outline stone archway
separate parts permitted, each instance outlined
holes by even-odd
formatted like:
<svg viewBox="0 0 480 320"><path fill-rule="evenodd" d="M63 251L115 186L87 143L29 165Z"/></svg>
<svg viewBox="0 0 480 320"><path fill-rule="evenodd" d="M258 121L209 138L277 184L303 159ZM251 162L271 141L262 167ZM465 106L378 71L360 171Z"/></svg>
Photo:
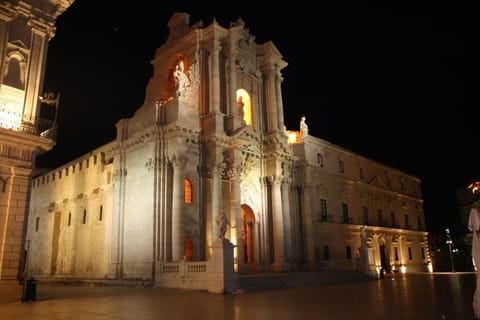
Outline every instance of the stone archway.
<svg viewBox="0 0 480 320"><path fill-rule="evenodd" d="M250 206L243 204L241 206L242 226L242 230L243 262L248 265L249 271L255 271L255 216Z"/></svg>

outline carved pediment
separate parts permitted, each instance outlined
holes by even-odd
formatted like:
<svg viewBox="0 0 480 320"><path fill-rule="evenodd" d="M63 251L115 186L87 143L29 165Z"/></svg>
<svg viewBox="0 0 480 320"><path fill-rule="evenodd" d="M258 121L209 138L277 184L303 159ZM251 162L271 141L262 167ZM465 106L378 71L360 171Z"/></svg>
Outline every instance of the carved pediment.
<svg viewBox="0 0 480 320"><path fill-rule="evenodd" d="M380 188L384 189L389 190L389 188L383 179L379 176L375 176L369 183L371 185Z"/></svg>

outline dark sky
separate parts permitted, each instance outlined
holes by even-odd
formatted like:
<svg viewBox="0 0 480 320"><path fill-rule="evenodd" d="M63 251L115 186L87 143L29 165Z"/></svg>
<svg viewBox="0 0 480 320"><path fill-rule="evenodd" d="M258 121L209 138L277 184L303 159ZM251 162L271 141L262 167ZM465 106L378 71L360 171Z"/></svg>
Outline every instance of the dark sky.
<svg viewBox="0 0 480 320"><path fill-rule="evenodd" d="M175 10L190 13L191 24L201 20L208 24L215 17L225 28L240 16L259 44L271 40L289 64L284 70L283 92L285 119L288 130L298 130L300 116L305 113L310 134L421 178L428 229L433 230L450 226L457 220L456 189L465 187L474 177L479 177L479 126L478 97L473 98L474 64L472 50L478 36L473 34L473 3L466 1L434 2L382 1L329 1L325 4L312 1L297 1L270 7L261 1L223 1L215 6L203 1L100 1L76 0L68 10L58 18L56 36L50 41L44 89L61 92L56 148L38 158L38 166L55 167L73 159L115 138L115 123L122 118L130 117L143 103L146 85L152 73L150 63L156 48L163 44L168 34L167 22Z"/></svg>

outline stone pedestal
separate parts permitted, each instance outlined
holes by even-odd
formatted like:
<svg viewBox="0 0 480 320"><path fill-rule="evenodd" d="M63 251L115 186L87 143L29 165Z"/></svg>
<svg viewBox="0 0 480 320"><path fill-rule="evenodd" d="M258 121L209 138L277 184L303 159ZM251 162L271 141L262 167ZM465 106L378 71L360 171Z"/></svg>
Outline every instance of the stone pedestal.
<svg viewBox="0 0 480 320"><path fill-rule="evenodd" d="M7 303L18 302L22 300L23 286L16 280L0 280L0 304Z"/></svg>
<svg viewBox="0 0 480 320"><path fill-rule="evenodd" d="M209 291L216 293L230 293L238 289L238 275L234 269L234 245L227 239L217 238L212 247L212 273L213 281L212 286Z"/></svg>

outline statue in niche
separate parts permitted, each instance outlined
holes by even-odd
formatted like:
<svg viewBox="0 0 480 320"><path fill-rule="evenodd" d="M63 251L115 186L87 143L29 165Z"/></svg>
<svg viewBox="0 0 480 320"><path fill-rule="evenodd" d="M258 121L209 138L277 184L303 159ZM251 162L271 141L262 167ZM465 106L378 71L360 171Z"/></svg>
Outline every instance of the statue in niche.
<svg viewBox="0 0 480 320"><path fill-rule="evenodd" d="M184 65L184 63L185 62L181 61L176 65L174 73L175 83L176 88L175 91L175 97L184 96L185 96L185 94L186 90L190 83L188 76L185 72Z"/></svg>
<svg viewBox="0 0 480 320"><path fill-rule="evenodd" d="M239 96L237 100L237 111L239 116L243 119L244 115L244 108L243 97L241 96Z"/></svg>
<svg viewBox="0 0 480 320"><path fill-rule="evenodd" d="M230 222L224 211L222 210L217 216L215 220L216 220L217 228L219 234L219 238L221 239L225 239L225 235L227 230L228 225L230 225Z"/></svg>
<svg viewBox="0 0 480 320"><path fill-rule="evenodd" d="M308 134L308 125L306 123L306 117L304 116L301 117L300 126L300 140L302 141Z"/></svg>

